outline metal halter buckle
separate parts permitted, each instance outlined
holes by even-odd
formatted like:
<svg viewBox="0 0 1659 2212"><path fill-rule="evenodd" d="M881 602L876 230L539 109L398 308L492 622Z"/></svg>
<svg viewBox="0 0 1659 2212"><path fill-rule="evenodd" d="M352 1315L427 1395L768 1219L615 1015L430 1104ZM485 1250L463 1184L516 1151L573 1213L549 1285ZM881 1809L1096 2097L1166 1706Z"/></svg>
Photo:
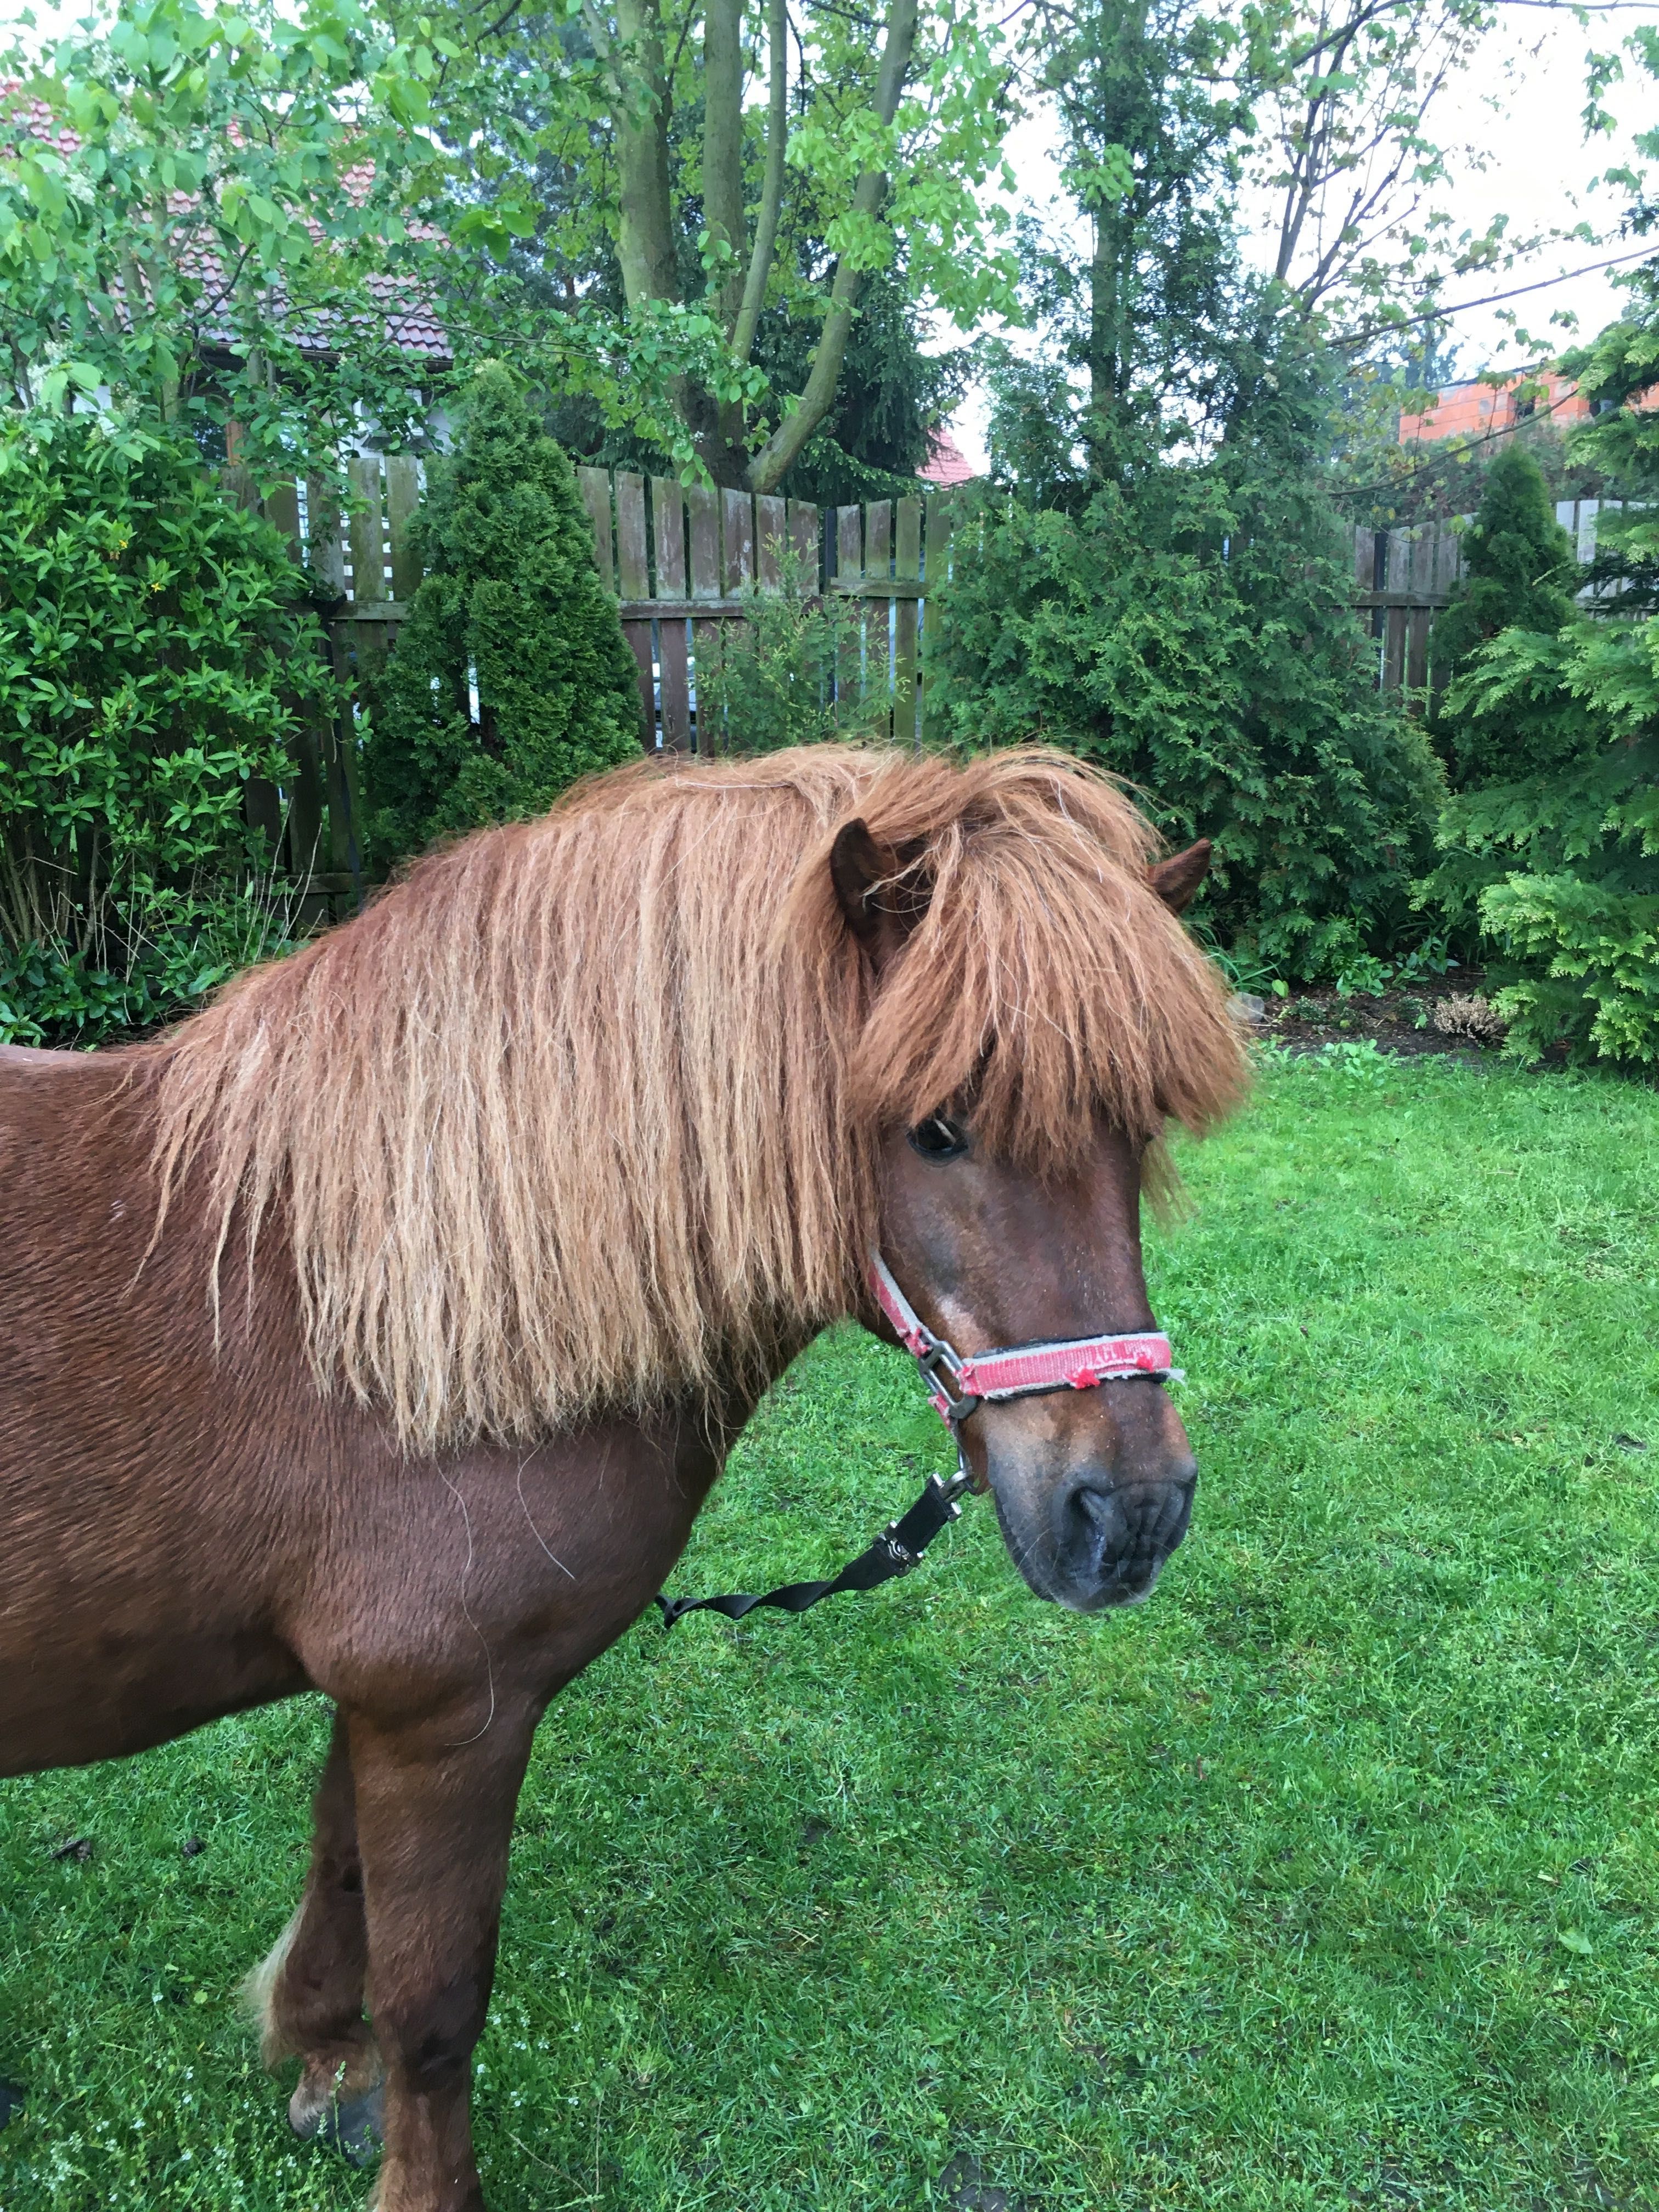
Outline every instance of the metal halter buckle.
<svg viewBox="0 0 1659 2212"><path fill-rule="evenodd" d="M981 1402L981 1397L961 1389L963 1360L948 1341L928 1332L925 1350L915 1355L927 1382L945 1402L941 1410L952 1431L977 1409Z"/></svg>

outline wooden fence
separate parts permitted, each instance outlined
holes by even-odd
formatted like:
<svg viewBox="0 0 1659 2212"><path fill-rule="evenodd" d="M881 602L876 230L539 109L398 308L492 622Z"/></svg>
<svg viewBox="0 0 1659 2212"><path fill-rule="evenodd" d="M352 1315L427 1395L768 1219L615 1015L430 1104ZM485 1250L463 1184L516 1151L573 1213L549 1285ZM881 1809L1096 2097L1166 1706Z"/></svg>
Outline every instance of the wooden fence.
<svg viewBox="0 0 1659 2212"><path fill-rule="evenodd" d="M794 592L813 600L830 592L863 601L860 696L887 696L893 737L914 744L927 725L927 696L938 636L938 606L927 599L927 585L948 569L951 527L949 505L943 495L823 510L810 503L710 488L684 488L673 480L586 468L578 471L581 496L593 526L599 573L618 597L623 625L637 661L646 729L659 749L715 753L720 736L697 679L719 660L728 627L750 622L756 592Z"/></svg>
<svg viewBox="0 0 1659 2212"><path fill-rule="evenodd" d="M1413 528L1378 531L1361 526L1354 531L1354 604L1369 619L1378 656L1378 681L1382 690L1426 689L1429 680L1428 638L1435 615L1448 604L1453 586L1462 574L1461 531L1450 522L1437 522Z"/></svg>
<svg viewBox="0 0 1659 2212"><path fill-rule="evenodd" d="M1428 639L1434 616L1448 603L1453 586L1464 575L1462 538L1473 519L1468 516L1410 528L1385 531L1355 530L1355 605L1370 614L1371 632L1377 643L1379 682L1383 689L1425 689L1429 683ZM1588 500L1557 502L1554 515L1573 540L1575 557L1584 565L1595 556L1599 516L1623 512L1626 501ZM1579 603L1591 611L1617 593L1617 582L1605 582L1580 591Z"/></svg>
<svg viewBox="0 0 1659 2212"><path fill-rule="evenodd" d="M637 662L644 728L655 749L718 752L720 735L697 680L720 661L731 628L750 622L756 594L792 589L812 599L832 592L859 601L860 700L887 695L890 733L907 744L933 733L929 696L939 639L939 604L929 589L950 572L952 522L948 494L823 509L810 504L585 467L576 472L601 577L617 596L623 628ZM265 513L289 537L336 608L328 625L333 669L343 682L392 644L420 580L410 537L422 489L421 465L414 457L363 454L349 464L354 498L346 514L318 480L281 487L265 501ZM1429 629L1462 574L1463 520L1354 534L1353 604L1369 620L1382 689L1427 688ZM284 861L325 901L362 894L361 800L349 727L318 726L303 732L287 807ZM1582 561L1594 555L1596 514L1616 502L1583 501L1557 507ZM277 793L264 787L250 793L250 814L276 839L285 819Z"/></svg>

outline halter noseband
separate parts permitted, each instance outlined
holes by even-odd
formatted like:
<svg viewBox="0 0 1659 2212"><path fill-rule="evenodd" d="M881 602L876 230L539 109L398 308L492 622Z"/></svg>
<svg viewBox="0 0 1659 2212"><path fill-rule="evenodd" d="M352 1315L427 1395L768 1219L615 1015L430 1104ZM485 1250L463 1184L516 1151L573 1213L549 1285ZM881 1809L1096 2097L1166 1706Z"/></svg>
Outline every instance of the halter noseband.
<svg viewBox="0 0 1659 2212"><path fill-rule="evenodd" d="M1171 1348L1166 1335L1154 1331L1033 1343L963 1356L946 1340L929 1330L906 1298L878 1252L871 1253L867 1276L873 1296L906 1348L917 1361L933 1403L960 1447L960 1425L984 1402L1000 1402L1065 1389L1088 1389L1107 1382L1143 1376L1159 1380L1181 1377L1171 1364Z"/></svg>

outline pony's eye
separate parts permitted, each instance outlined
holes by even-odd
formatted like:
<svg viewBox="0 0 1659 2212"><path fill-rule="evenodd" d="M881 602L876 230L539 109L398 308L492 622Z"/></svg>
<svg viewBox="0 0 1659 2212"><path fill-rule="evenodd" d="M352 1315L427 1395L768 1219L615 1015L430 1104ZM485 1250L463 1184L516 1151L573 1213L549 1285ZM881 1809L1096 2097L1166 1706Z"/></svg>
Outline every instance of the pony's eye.
<svg viewBox="0 0 1659 2212"><path fill-rule="evenodd" d="M948 1162L962 1156L969 1147L967 1129L944 1113L937 1113L927 1117L908 1132L908 1141L920 1155L932 1162Z"/></svg>

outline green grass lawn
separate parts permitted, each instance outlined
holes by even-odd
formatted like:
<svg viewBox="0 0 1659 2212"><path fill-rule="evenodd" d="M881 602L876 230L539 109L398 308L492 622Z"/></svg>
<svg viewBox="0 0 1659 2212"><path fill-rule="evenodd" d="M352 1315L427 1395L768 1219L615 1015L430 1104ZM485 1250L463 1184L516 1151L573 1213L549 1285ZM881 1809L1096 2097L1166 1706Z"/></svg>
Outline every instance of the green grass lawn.
<svg viewBox="0 0 1659 2212"><path fill-rule="evenodd" d="M477 2136L498 2212L707 2207L1214 2208L1653 2206L1659 2148L1659 1097L1616 1082L1386 1060L1352 1048L1266 1074L1251 1109L1208 1146L1184 1150L1185 1216L1150 1238L1154 1303L1189 1376L1180 1395L1203 1469L1192 1533L1146 1608L1084 1620L1037 1603L1018 1579L980 1503L904 1583L792 1620L643 1621L549 1714L520 1809L496 1999L480 2054ZM27 2113L0 2136L0 2208L346 2207L365 2180L287 2137L281 2092L261 2075L232 1992L286 1918L302 1873L307 1797L325 1723L312 1699L220 1726L127 1765L0 1785L0 2072L29 2085ZM900 1357L847 1333L815 1346L763 1407L675 1580L677 1589L753 1588L833 1569L945 1462L944 1438ZM91 1836L85 1863L52 1851Z"/></svg>

